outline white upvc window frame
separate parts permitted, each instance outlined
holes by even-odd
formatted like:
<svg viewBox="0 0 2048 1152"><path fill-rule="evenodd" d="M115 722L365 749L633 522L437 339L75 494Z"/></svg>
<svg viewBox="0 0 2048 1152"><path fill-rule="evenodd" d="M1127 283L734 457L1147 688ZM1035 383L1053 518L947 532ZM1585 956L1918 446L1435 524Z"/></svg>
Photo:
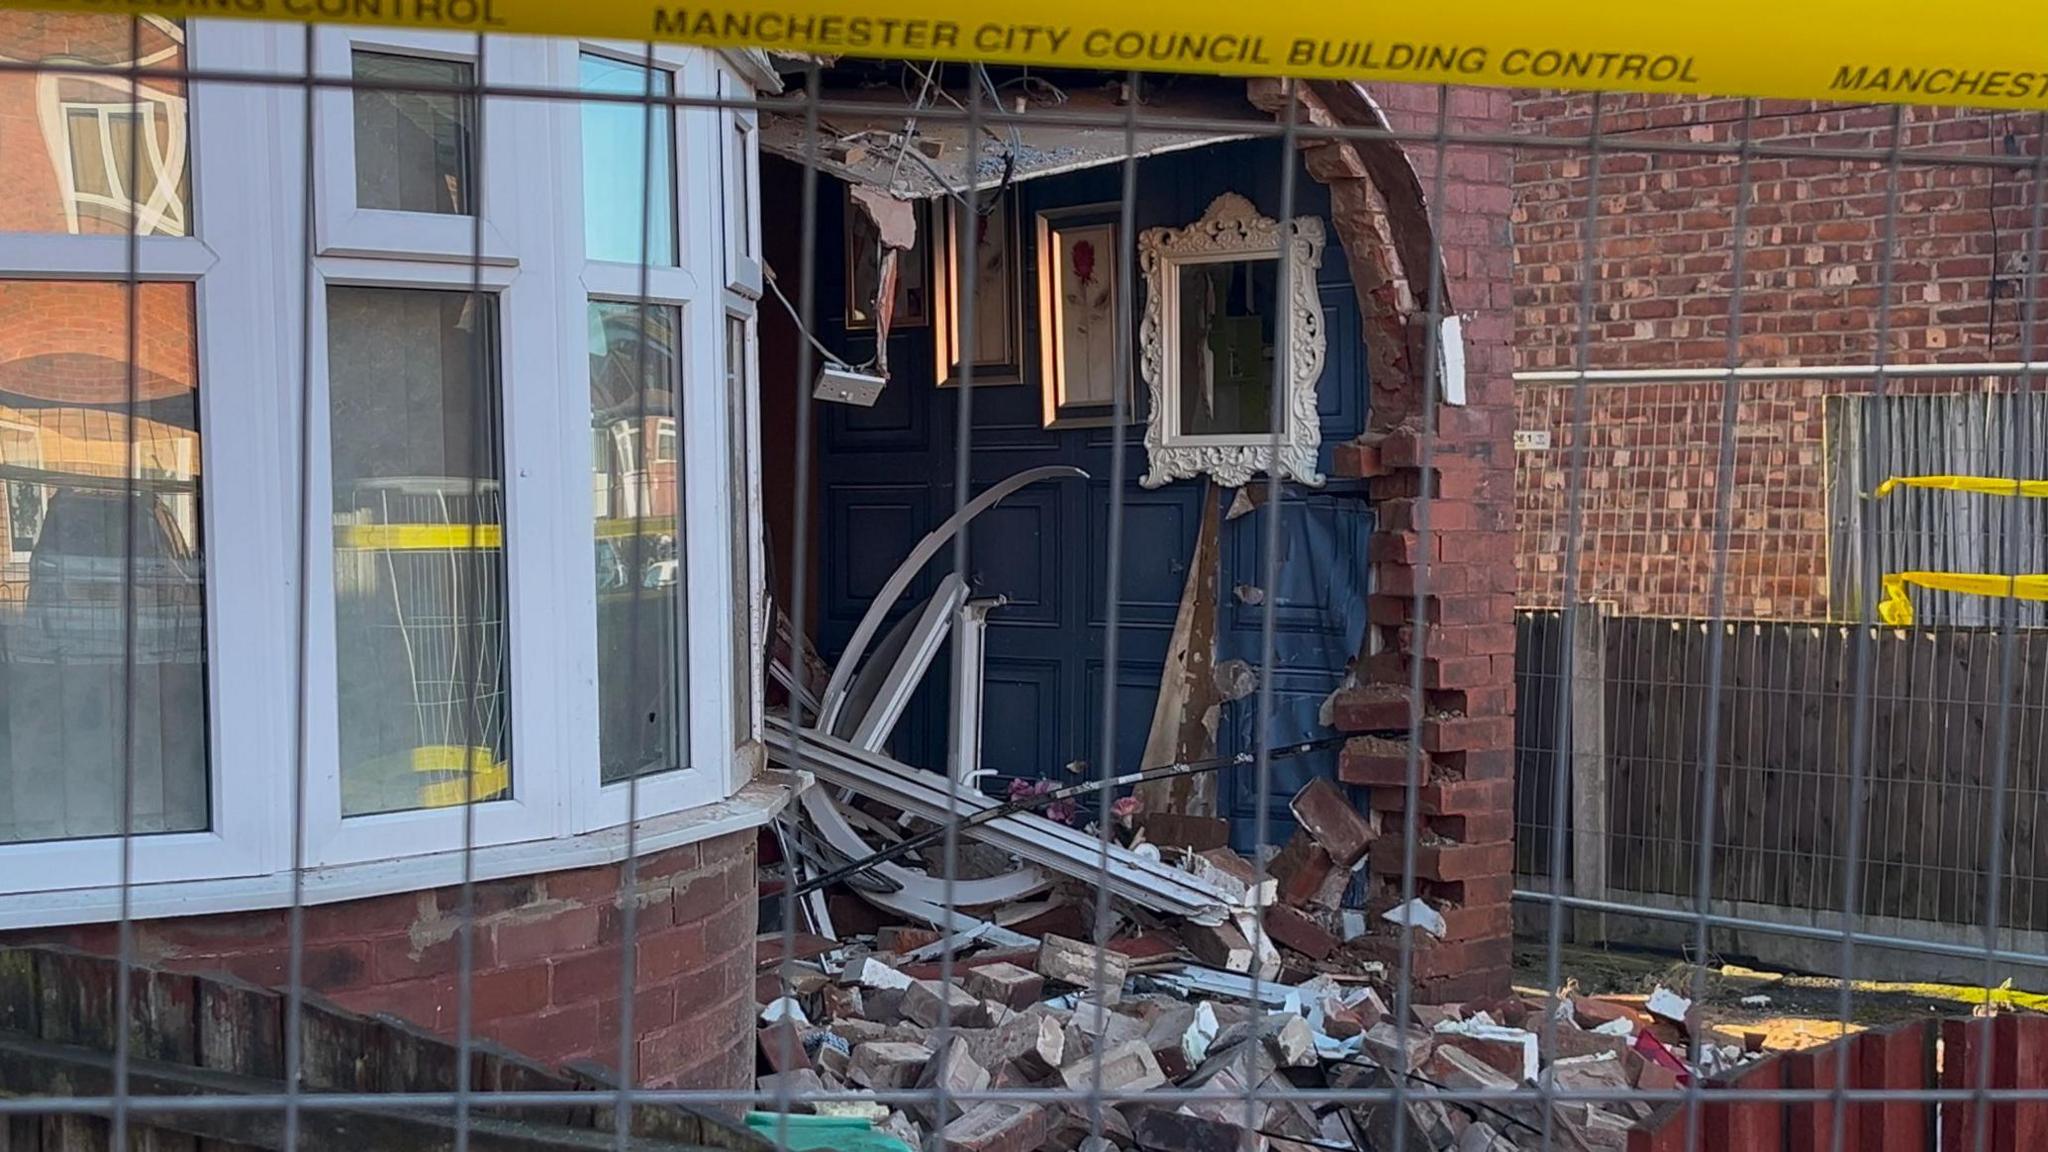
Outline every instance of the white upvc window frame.
<svg viewBox="0 0 2048 1152"><path fill-rule="evenodd" d="M725 406L725 426L739 433L724 436L728 457L721 478L726 485L724 508L732 508L731 483L746 483L744 528L746 589L734 589L744 600L746 635L737 641L746 645L748 684L739 686L748 704L744 729L731 734L737 772L749 775L766 765L761 736L765 688L764 665L767 628L765 598L765 554L761 516L762 501L759 456L758 306L764 290L760 212L759 125L757 109L725 105L718 110L720 223L724 266L718 379ZM740 61L723 54L718 57L717 92L721 101L740 102L755 95ZM744 340L740 363L743 377L737 390L726 385L730 321L739 321ZM736 563L727 567L725 581L730 588ZM734 164L735 136L742 151ZM728 699L727 715L735 712ZM743 558L728 556L729 563Z"/></svg>
<svg viewBox="0 0 2048 1152"><path fill-rule="evenodd" d="M676 267L585 261L579 102L495 100L482 103L481 260L476 217L356 210L352 100L346 87L316 90L310 124L297 86L195 84L190 108L192 236L144 236L134 247L140 278L195 282L206 570L210 832L137 836L129 849L138 907L263 906L277 901L293 861L296 682L306 673L304 841L308 899L352 897L446 882L447 862L473 847L493 872L519 857L616 858L623 824L635 819L658 844L691 835L692 811L729 798L758 763L759 655L749 731L734 731L731 531L683 532L687 760L682 768L608 786L599 780L587 306L595 298L678 308L680 514L705 526L729 520L734 466L748 467L747 537L758 550L758 478L747 446L731 444L723 342L727 315L752 315L754 298L729 281L720 162L728 123L715 107L675 105ZM506 547L511 793L506 798L453 807L342 817L338 743L326 301L341 285L487 292L495 296ZM122 877L118 838L0 845L0 927L95 918ZM0 234L0 276L122 281L129 274L128 237ZM185 24L192 67L208 71L305 70L305 31L262 23L197 19ZM576 89L584 49L644 63L645 45L488 37L482 53L489 82ZM475 60L475 36L324 27L312 35L317 73L347 79L354 49ZM654 63L675 71L677 94L703 98L740 78L711 50L659 46ZM295 650L300 531L308 532L307 647ZM301 418L308 421L311 524L301 526L296 478ZM308 221L298 163L313 145L315 206ZM310 412L298 411L302 354L311 361ZM305 308L307 227L313 229L309 315ZM726 829L739 816L704 822L705 835Z"/></svg>
<svg viewBox="0 0 2048 1152"><path fill-rule="evenodd" d="M724 205L725 288L749 301L759 301L763 291L759 205L759 123L757 109L727 106L720 108L719 162L721 199ZM730 64L721 59L717 80L717 95L723 102L751 99L750 86ZM742 152L737 163L732 162L736 136Z"/></svg>
<svg viewBox="0 0 2048 1152"><path fill-rule="evenodd" d="M482 135L481 171L473 174L472 203L482 213L481 228L474 214L417 213L358 207L355 199L356 177L354 122L353 55L357 50L468 63L483 85L512 85L536 75L547 50L546 42L530 37L483 37L481 62L477 37L467 34L374 27L321 27L314 30L314 72L318 79L337 82L316 90L314 126L317 255L387 257L468 265L476 255L483 264L518 264L517 218L522 209L522 177L544 162L545 150L531 130L541 113L539 102L502 100L476 102Z"/></svg>
<svg viewBox="0 0 2048 1152"><path fill-rule="evenodd" d="M145 236L134 239L133 273L137 280L193 285L201 468L201 512L205 610L208 830L136 836L130 841L128 875L135 885L252 876L272 869L288 852L290 824L275 817L290 808L289 758L292 654L278 643L272 621L289 612L288 592L273 577L289 563L284 511L289 502L273 453L284 412L276 389L244 389L220 365L275 363L278 334L246 319L269 306L274 256L262 234L234 225L198 232L210 220L245 222L269 211L262 189L230 178L207 181L203 210L195 177L185 236ZM121 883L123 846L118 836L0 844L0 898L41 892L56 883L68 888L105 888ZM118 235L0 234L0 278L124 283L130 275L129 237ZM274 115L271 101L252 87L195 84L190 96L190 123L263 125ZM196 128L189 135L192 167L221 173L247 161L249 144L234 132ZM189 34L186 59L193 69L209 69L231 45Z"/></svg>
<svg viewBox="0 0 2048 1152"><path fill-rule="evenodd" d="M677 102L673 107L676 266L602 262L587 258L583 218L581 105L565 100L548 108L561 157L549 195L560 206L555 240L567 269L580 269L581 297L563 300L557 453L580 482L562 494L575 503L562 514L565 559L560 621L574 682L562 691L564 762L584 766L571 790L570 819L574 832L590 832L677 808L713 802L731 793L738 778L731 727L730 652L722 641L730 614L728 533L678 530L683 576L680 630L685 634L677 720L684 725L683 766L607 784L598 779L597 591L594 565L587 561L591 529L589 481L593 464L585 333L590 300L674 308L678 316L677 380L678 505L681 524L724 524L729 506L724 404L712 382L722 380L722 313L706 295L723 267L717 214L724 200L700 174L719 171L716 110ZM677 97L701 97L717 91L718 73L712 53L679 46L600 40L553 42L552 85L572 91L580 86L580 59L587 52L669 71Z"/></svg>

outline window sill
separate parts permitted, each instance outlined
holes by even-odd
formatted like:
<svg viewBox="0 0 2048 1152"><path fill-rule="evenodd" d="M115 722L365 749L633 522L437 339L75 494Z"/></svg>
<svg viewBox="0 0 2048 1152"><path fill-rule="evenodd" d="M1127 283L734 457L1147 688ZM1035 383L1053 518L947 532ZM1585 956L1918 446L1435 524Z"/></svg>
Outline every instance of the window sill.
<svg viewBox="0 0 2048 1152"><path fill-rule="evenodd" d="M728 799L639 821L633 851L641 856L765 825L814 782L808 772L770 771L757 777ZM312 869L303 873L302 903L308 906L452 886L463 882L463 854L460 850ZM293 874L287 871L269 875L138 885L129 890L129 916L136 920L250 911L290 906ZM470 878L480 881L601 866L619 862L627 856L626 828L621 825L566 838L476 847L471 854ZM114 921L120 915L121 889L111 886L0 896L0 930Z"/></svg>

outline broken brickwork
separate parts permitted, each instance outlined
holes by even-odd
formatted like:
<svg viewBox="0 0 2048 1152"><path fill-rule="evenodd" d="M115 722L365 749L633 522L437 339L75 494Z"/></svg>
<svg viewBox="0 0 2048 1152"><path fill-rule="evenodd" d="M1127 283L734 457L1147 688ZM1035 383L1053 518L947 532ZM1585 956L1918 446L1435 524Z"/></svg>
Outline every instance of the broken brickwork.
<svg viewBox="0 0 2048 1152"><path fill-rule="evenodd" d="M1385 829L1397 832L1405 815L1409 736L1418 741L1415 892L1446 917L1444 938L1416 933L1412 975L1415 996L1431 1002L1503 994L1508 988L1511 947L1514 589L1512 436L1516 421L1510 340L1512 163L1501 149L1449 147L1357 140L1317 143L1306 151L1309 172L1331 188L1333 224L1352 268L1368 341L1371 431L1359 441L1336 447L1333 473L1366 481L1375 514L1369 639L1357 665L1357 686L1338 694L1333 711L1338 730L1360 734L1346 749L1339 769L1344 782L1366 786ZM1308 122L1384 125L1399 132L1500 133L1509 125L1512 101L1504 92L1431 89L1310 84L1302 96ZM1438 350L1431 319L1455 315L1463 329L1464 404L1425 404L1438 378L1424 367ZM1388 835L1369 857L1371 913L1399 904L1405 858L1399 835ZM1374 950L1393 961L1400 931L1375 919ZM1254 83L1254 103L1278 105ZM1422 699L1410 695L1419 671Z"/></svg>

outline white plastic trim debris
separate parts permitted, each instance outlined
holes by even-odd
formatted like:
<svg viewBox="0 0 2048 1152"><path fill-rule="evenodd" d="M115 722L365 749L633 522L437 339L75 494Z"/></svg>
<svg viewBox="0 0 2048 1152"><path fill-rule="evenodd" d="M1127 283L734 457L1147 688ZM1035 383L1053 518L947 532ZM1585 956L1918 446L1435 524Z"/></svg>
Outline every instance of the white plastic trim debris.
<svg viewBox="0 0 2048 1152"><path fill-rule="evenodd" d="M1031 813L1015 813L966 830L967 835L1040 866L1087 881L1102 881L1113 894L1149 910L1215 923L1235 911L1228 892L1185 871L1146 859L1116 844L1108 845L1105 871L1103 845L1098 837ZM830 786L848 789L928 821L958 820L999 805L976 790L952 790L950 780L809 729L802 734L800 758L792 754L794 740L786 718L770 717L763 725L770 756L786 763L795 758Z"/></svg>

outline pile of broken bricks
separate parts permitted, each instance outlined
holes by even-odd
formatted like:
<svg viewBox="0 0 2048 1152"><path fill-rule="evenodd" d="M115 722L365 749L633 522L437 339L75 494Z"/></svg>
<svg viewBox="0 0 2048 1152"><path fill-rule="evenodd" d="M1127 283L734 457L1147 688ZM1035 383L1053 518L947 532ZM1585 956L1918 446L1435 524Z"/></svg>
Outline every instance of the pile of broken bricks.
<svg viewBox="0 0 2048 1152"><path fill-rule="evenodd" d="M1626 1149L1629 1127L1650 1115L1651 1103L1624 1094L1682 1088L1691 1074L1682 1055L1690 1005L1662 989L1652 997L1523 996L1488 1004L1410 1007L1406 1026L1398 1026L1384 994L1370 982L1326 975L1253 989L1198 965L1166 966L1070 938L1048 935L1034 948L988 948L953 958L948 980L914 933L886 933L783 968L761 1018L759 1091L767 1108L860 1118L915 1149L977 1152L1308 1152L1312 1150L1505 1152L1542 1146L1544 1084L1563 1094L1614 1094L1614 1098L1550 1100L1552 1146L1564 1149ZM1401 1144L1391 1098L1356 1102L1361 1090L1388 1090L1403 1083ZM1740 1051L1705 1045L1708 1073L1742 1058ZM1521 1095L1481 1099L1442 1098L1441 1091ZM1026 1099L1000 1099L1005 1090L1030 1090Z"/></svg>
<svg viewBox="0 0 2048 1152"><path fill-rule="evenodd" d="M924 1152L1313 1152L1503 1152L1543 1146L1543 1084L1567 1094L1673 1090L1688 1081L1686 1031L1698 1022L1686 1001L1661 989L1652 997L1524 996L1483 1004L1413 1006L1397 1021L1380 971L1318 971L1312 955L1278 932L1279 949L1229 921L1180 926L1177 949L1155 929L1120 929L1102 946L1050 932L1027 944L941 938L930 930L894 926L851 940L823 941L762 976L759 1091L765 1108L865 1118L879 1131ZM1548 1100L1553 1148L1624 1150L1630 1127L1650 1114L1649 1102ZM1702 1045L1703 1072L1713 1073L1742 1058L1740 1049ZM1404 1097L1358 1104L1359 1090L1389 1091L1399 1083ZM1522 1094L1482 1101L1439 1097L1441 1091ZM1232 856L1199 854L1221 873L1240 875ZM1288 904L1266 903L1264 925Z"/></svg>
<svg viewBox="0 0 2048 1152"><path fill-rule="evenodd" d="M1397 1020L1384 966L1368 959L1372 945L1406 928L1443 937L1444 910L1418 899L1372 916L1344 905L1346 892L1370 851L1377 830L1336 785L1318 779L1293 798L1298 831L1261 869L1225 846L1172 845L1165 820L1135 840L1136 849L1193 874L1231 897L1226 914L1178 920L1113 900L1107 924L1085 915L1092 897L989 931L940 932L897 924L834 940L812 936L784 959L783 936L763 936L758 1090L764 1107L864 1119L914 1150L978 1152L1503 1152L1544 1146L1620 1150L1651 1105L1622 1094L1679 1088L1691 1078L1687 1039L1699 1022L1687 1001L1662 989L1654 997L1522 996L1465 1005L1413 1005ZM1744 1058L1742 1049L1702 1043L1699 1073L1713 1074ZM1613 1094L1600 1100L1542 1098L1540 1085L1565 1093ZM1481 1100L1442 1096L1442 1092L1498 1094Z"/></svg>

